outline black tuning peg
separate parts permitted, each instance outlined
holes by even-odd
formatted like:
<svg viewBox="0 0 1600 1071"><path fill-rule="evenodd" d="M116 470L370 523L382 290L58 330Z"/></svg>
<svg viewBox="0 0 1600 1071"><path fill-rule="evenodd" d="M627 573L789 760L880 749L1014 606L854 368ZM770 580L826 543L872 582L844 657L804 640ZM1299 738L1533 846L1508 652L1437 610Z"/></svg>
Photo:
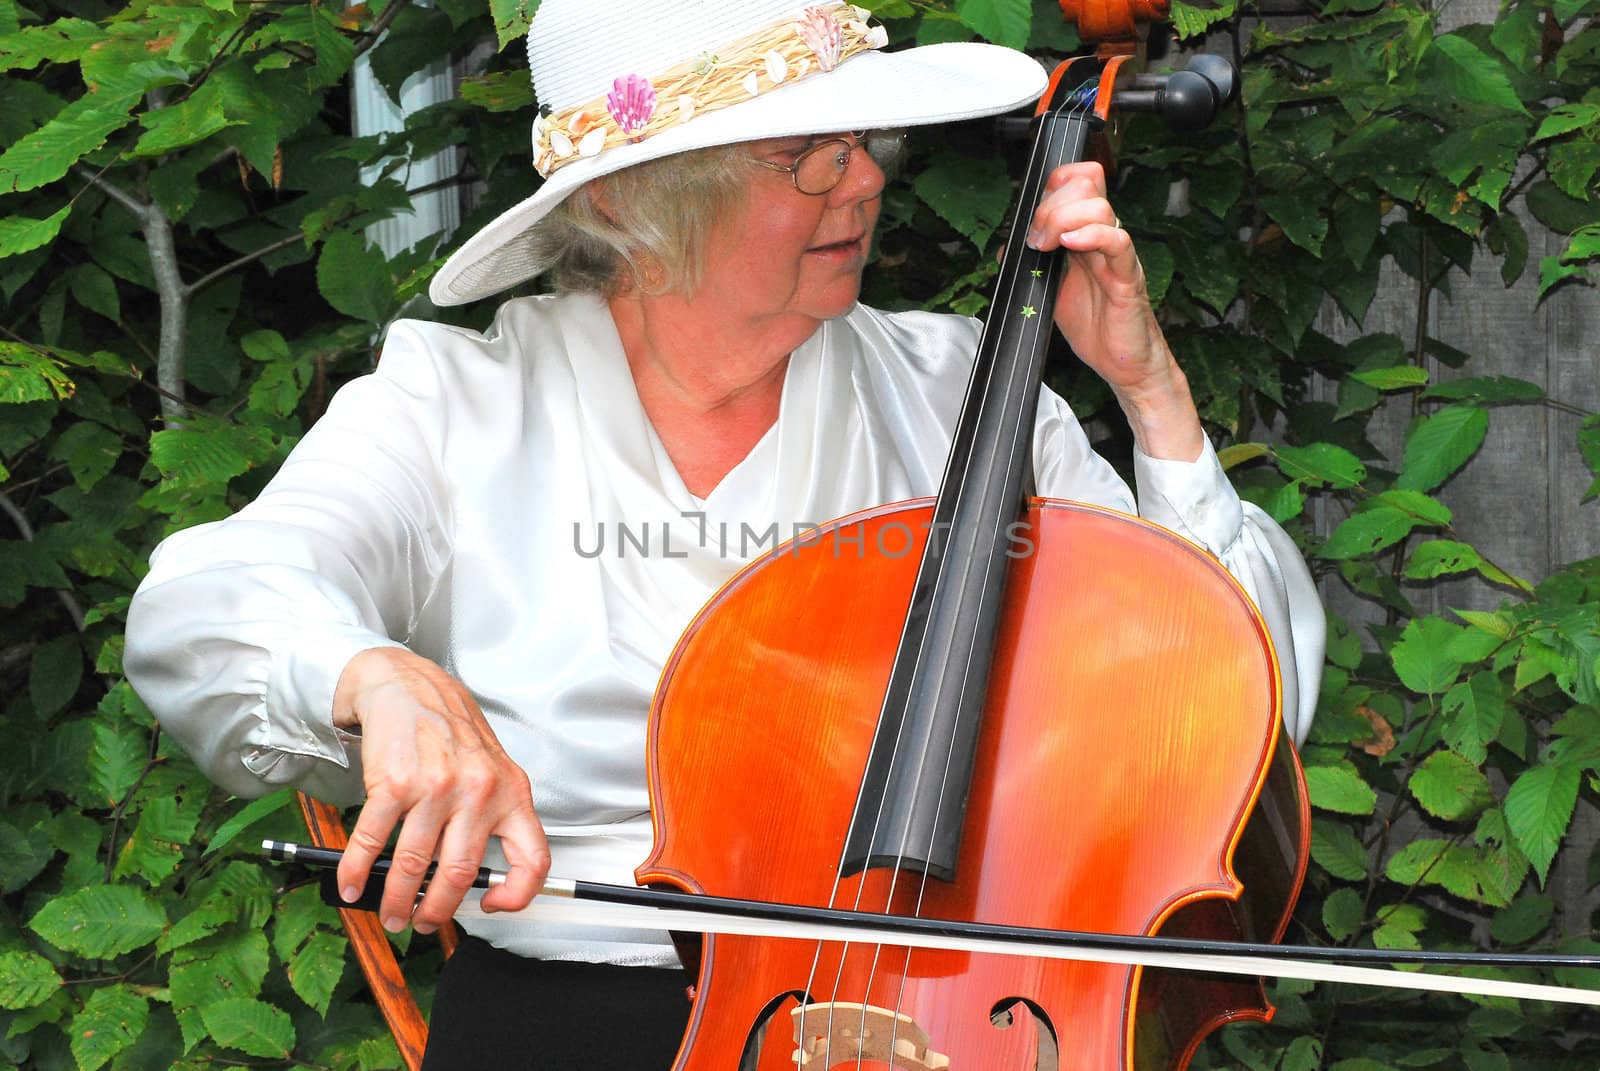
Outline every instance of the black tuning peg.
<svg viewBox="0 0 1600 1071"><path fill-rule="evenodd" d="M1155 112L1172 127L1181 130L1197 130L1209 125L1223 106L1230 102L1237 93L1238 79L1233 63L1223 57L1203 53L1192 58L1185 69L1168 75L1137 75L1132 87L1117 95L1116 104L1123 109Z"/></svg>

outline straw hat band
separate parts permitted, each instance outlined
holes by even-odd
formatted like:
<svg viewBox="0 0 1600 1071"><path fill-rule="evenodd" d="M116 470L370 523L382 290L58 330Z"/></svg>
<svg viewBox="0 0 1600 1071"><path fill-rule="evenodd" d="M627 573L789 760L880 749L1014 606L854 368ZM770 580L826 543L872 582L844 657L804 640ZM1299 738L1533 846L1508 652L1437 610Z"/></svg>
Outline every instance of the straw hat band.
<svg viewBox="0 0 1600 1071"><path fill-rule="evenodd" d="M688 122L699 115L742 103L778 86L834 70L840 63L864 52L881 48L888 41L885 29L868 25L870 13L847 2L814 5L720 46L706 50L650 77L629 71L613 79L609 94L540 118L534 125L533 153L535 167L545 178L570 163L597 156L609 148L635 143Z"/></svg>

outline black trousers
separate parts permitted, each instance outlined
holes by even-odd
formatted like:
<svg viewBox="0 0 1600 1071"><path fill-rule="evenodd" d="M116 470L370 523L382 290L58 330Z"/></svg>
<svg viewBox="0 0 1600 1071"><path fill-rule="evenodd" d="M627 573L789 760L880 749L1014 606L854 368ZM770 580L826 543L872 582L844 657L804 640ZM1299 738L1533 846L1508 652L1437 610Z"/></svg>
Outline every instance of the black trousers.
<svg viewBox="0 0 1600 1071"><path fill-rule="evenodd" d="M430 1033L422 1071L608 1071L668 1071L686 1028L690 1010L687 989L693 980L684 970L639 968L532 960L499 950L481 940L466 935L441 974L430 1019Z"/></svg>

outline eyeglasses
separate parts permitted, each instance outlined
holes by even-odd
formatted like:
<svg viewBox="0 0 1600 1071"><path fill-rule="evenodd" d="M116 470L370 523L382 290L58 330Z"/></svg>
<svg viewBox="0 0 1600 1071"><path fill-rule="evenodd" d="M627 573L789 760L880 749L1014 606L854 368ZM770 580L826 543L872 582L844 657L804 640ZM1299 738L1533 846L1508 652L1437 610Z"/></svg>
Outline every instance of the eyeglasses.
<svg viewBox="0 0 1600 1071"><path fill-rule="evenodd" d="M904 130L851 131L850 139L832 138L814 143L801 151L792 164L784 165L756 157L756 163L772 170L789 174L800 193L818 196L831 192L844 177L856 149L864 148L880 167L889 165L897 158L903 146L905 134Z"/></svg>

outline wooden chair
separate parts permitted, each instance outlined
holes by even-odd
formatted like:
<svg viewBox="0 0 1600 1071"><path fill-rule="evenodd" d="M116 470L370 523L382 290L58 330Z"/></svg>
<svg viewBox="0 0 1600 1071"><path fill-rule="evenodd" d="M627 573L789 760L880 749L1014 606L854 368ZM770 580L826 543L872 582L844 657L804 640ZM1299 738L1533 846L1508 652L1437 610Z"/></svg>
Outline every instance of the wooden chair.
<svg viewBox="0 0 1600 1071"><path fill-rule="evenodd" d="M428 1025L407 985L392 946L375 912L341 906L339 911L348 938L375 999L409 1071L419 1071L428 1036ZM298 798L311 841L317 846L342 850L347 844L348 836L337 808L300 793ZM437 933L446 957L452 954L459 940L455 927L447 925Z"/></svg>

